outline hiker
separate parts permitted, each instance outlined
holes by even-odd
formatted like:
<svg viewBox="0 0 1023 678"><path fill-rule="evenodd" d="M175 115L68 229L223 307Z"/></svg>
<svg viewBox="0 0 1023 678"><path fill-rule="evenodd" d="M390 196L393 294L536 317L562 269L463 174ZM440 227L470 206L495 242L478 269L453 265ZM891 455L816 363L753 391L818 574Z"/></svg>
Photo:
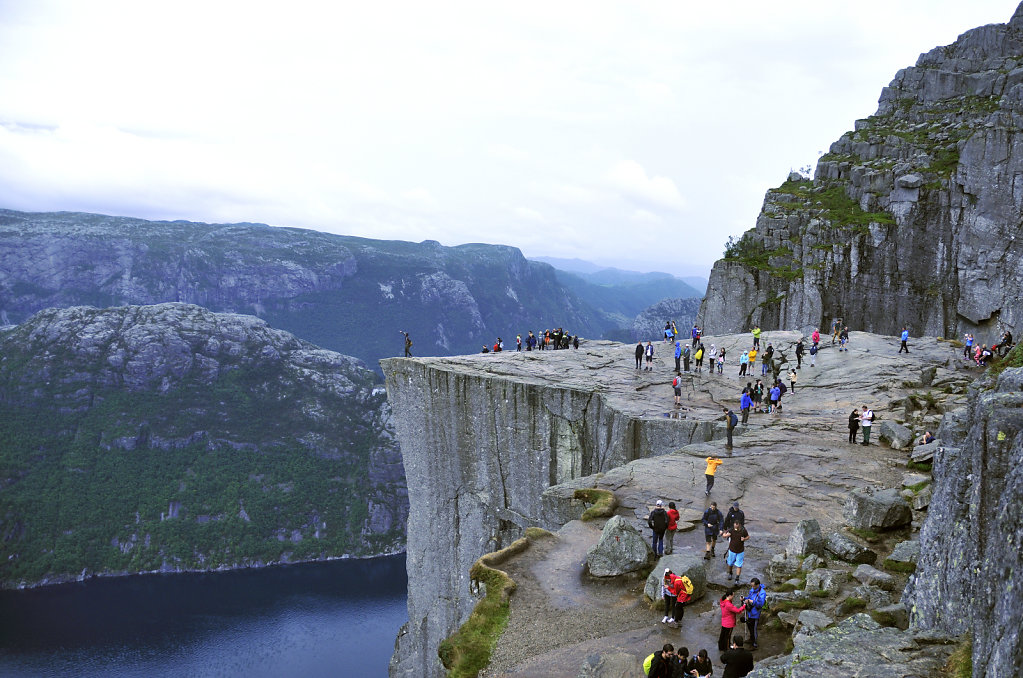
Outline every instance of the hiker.
<svg viewBox="0 0 1023 678"><path fill-rule="evenodd" d="M816 347L820 342L820 335L819 328L815 328L811 336L811 340L814 347Z"/></svg>
<svg viewBox="0 0 1023 678"><path fill-rule="evenodd" d="M718 375L722 375L723 373L726 351L726 350L723 346L719 352L717 360Z"/></svg>
<svg viewBox="0 0 1023 678"><path fill-rule="evenodd" d="M661 590L665 614L660 622L665 624L674 623L674 610L676 598L674 580L680 578L672 572L670 568L665 568L662 579Z"/></svg>
<svg viewBox="0 0 1023 678"><path fill-rule="evenodd" d="M767 373L773 359L774 348L770 341L768 344L761 361L762 363L762 376L766 376Z"/></svg>
<svg viewBox="0 0 1023 678"><path fill-rule="evenodd" d="M792 392L795 393L796 382L798 376L796 371L793 368L788 374Z"/></svg>
<svg viewBox="0 0 1023 678"><path fill-rule="evenodd" d="M919 445L926 445L935 441L935 437L930 431L926 431L920 441Z"/></svg>
<svg viewBox="0 0 1023 678"><path fill-rule="evenodd" d="M863 405L860 417L860 423L863 430L863 441L861 444L868 447L872 423L875 418L873 411L868 408L867 405Z"/></svg>
<svg viewBox="0 0 1023 678"><path fill-rule="evenodd" d="M688 345L686 345L683 350L683 366L684 372L689 373L690 371L691 353L692 355L691 347Z"/></svg>
<svg viewBox="0 0 1023 678"><path fill-rule="evenodd" d="M522 339L521 334L517 334L516 337L516 351L521 353L522 349Z"/></svg>
<svg viewBox="0 0 1023 678"><path fill-rule="evenodd" d="M681 359L682 355L681 342L677 340L674 345L675 349L674 353L675 363L675 368L676 374L681 374Z"/></svg>
<svg viewBox="0 0 1023 678"><path fill-rule="evenodd" d="M715 344L712 344L710 350L707 355L708 363L710 367L710 372L713 376L714 372L717 359L717 354L718 352Z"/></svg>
<svg viewBox="0 0 1023 678"><path fill-rule="evenodd" d="M970 333L966 333L964 336L964 357L966 360L970 360L973 347L974 340L974 336Z"/></svg>
<svg viewBox="0 0 1023 678"><path fill-rule="evenodd" d="M663 645L662 650L655 652L646 658L644 665L644 670L648 678L673 678L675 664L674 655L674 647L670 642Z"/></svg>
<svg viewBox="0 0 1023 678"><path fill-rule="evenodd" d="M722 674L722 678L741 678L746 676L754 669L754 662L752 653L744 648L744 638L738 635L733 637L730 645L730 649L721 655L720 660L725 666L724 670Z"/></svg>
<svg viewBox="0 0 1023 678"><path fill-rule="evenodd" d="M531 351L536 347L537 343L537 339L533 332L534 331L528 331L527 341L527 345L526 350ZM636 365L639 367L639 364ZM637 359L637 363L639 362Z"/></svg>
<svg viewBox="0 0 1023 678"><path fill-rule="evenodd" d="M841 330L840 337L839 352L848 352L849 330L847 326Z"/></svg>
<svg viewBox="0 0 1023 678"><path fill-rule="evenodd" d="M728 407L723 407L724 417L726 421L727 449L731 450L733 446L733 432L734 428L738 423L738 418Z"/></svg>
<svg viewBox="0 0 1023 678"><path fill-rule="evenodd" d="M636 369L640 369L642 365L644 353L644 349L641 341L637 343L635 350L635 355ZM528 351L532 349L527 348Z"/></svg>
<svg viewBox="0 0 1023 678"><path fill-rule="evenodd" d="M721 536L729 540L729 544L726 561L729 570L725 581L732 581L733 566L735 571L734 577L736 583L738 583L743 565L744 559L745 542L749 539L749 534L743 526L738 520L734 520L730 528L726 531L721 533Z"/></svg>
<svg viewBox="0 0 1023 678"><path fill-rule="evenodd" d="M648 341L645 350L646 364L645 371L652 371L652 364L654 352L652 342Z"/></svg>
<svg viewBox="0 0 1023 678"><path fill-rule="evenodd" d="M412 357L411 350L413 343L408 333L404 331L400 331L404 336L405 340L404 345L404 357L408 358Z"/></svg>
<svg viewBox="0 0 1023 678"><path fill-rule="evenodd" d="M903 327L900 337L901 341L900 350L897 352L901 354L904 350L907 354L909 353L907 344L909 336L909 333L906 327Z"/></svg>
<svg viewBox="0 0 1023 678"><path fill-rule="evenodd" d="M744 511L740 510L738 502L733 502L733 503L722 523L722 529L724 529L735 521L738 520L740 524L744 525L745 521Z"/></svg>
<svg viewBox="0 0 1023 678"><path fill-rule="evenodd" d="M706 457L706 463L707 465L705 471L706 486L705 495L709 496L715 480L715 474L718 466L724 462L719 458L715 457Z"/></svg>
<svg viewBox="0 0 1023 678"><path fill-rule="evenodd" d="M699 327L695 323L691 331L692 345L694 349L698 345L701 334L701 331Z"/></svg>
<svg viewBox="0 0 1023 678"><path fill-rule="evenodd" d="M740 408L742 415L741 421L743 425L747 424L749 415L753 402L751 397L747 389L744 389L740 401Z"/></svg>
<svg viewBox="0 0 1023 678"><path fill-rule="evenodd" d="M708 560L716 556L715 548L717 539L722 527L723 521L722 515L717 506L717 502L712 502L701 518L705 533L706 546L704 559Z"/></svg>
<svg viewBox="0 0 1023 678"><path fill-rule="evenodd" d="M747 630L749 634L749 640L754 650L758 649L758 625L760 618L762 609L766 601L766 593L758 577L751 578L751 587L748 595L742 599L746 607L746 620Z"/></svg>
<svg viewBox="0 0 1023 678"><path fill-rule="evenodd" d="M671 328L670 322L666 322L664 329L664 337L663 342L670 343L674 338Z"/></svg>
<svg viewBox="0 0 1023 678"><path fill-rule="evenodd" d="M736 600L736 590L730 586L722 595L719 601L719 605L721 610L721 627L718 642L718 648L719 652L724 652L728 650L731 637L737 622L737 616L743 613L744 609L741 600Z"/></svg>
<svg viewBox="0 0 1023 678"><path fill-rule="evenodd" d="M658 556L662 556L664 551L664 535L667 528L667 514L663 506L663 500L657 499L655 507L648 516L647 522L652 531L652 546L654 553Z"/></svg>
<svg viewBox="0 0 1023 678"><path fill-rule="evenodd" d="M762 411L762 404L764 392L764 386L761 380L757 378L756 384L753 389L752 396L754 407L754 411L758 412Z"/></svg>
<svg viewBox="0 0 1023 678"><path fill-rule="evenodd" d="M670 585L672 596L674 599L674 604L670 612L671 616L667 623L672 624L681 624L683 618L685 613L684 607L691 600L692 582L687 578L689 577L673 575Z"/></svg>
<svg viewBox="0 0 1023 678"><path fill-rule="evenodd" d="M674 403L676 407L681 406L682 378L680 374L676 374L672 381L672 385L674 392Z"/></svg>
<svg viewBox="0 0 1023 678"><path fill-rule="evenodd" d="M693 657L685 669L687 673L695 678L704 678L713 674L713 666L706 649L700 649L697 656Z"/></svg>
<svg viewBox="0 0 1023 678"><path fill-rule="evenodd" d="M860 414L858 410L854 408L848 419L849 437L849 444L856 444L856 437L860 424Z"/></svg>
<svg viewBox="0 0 1023 678"><path fill-rule="evenodd" d="M777 411L781 391L777 383L769 390L769 397L770 399L767 411L769 413Z"/></svg>
<svg viewBox="0 0 1023 678"><path fill-rule="evenodd" d="M749 359L748 352L744 351L740 356L739 363L739 376L746 376Z"/></svg>
<svg viewBox="0 0 1023 678"><path fill-rule="evenodd" d="M666 535L666 546L665 553L670 555L673 551L673 543L674 537L677 531L678 523L680 515L674 502L669 501L668 508L666 512L668 519Z"/></svg>
<svg viewBox="0 0 1023 678"><path fill-rule="evenodd" d="M795 350L795 354L797 361L797 370L801 368L801 364L802 358L804 351L804 342L802 336L796 345Z"/></svg>
<svg viewBox="0 0 1023 678"><path fill-rule="evenodd" d="M747 374L755 374L755 365L757 354L758 352L756 348L752 348L748 353L748 361Z"/></svg>
<svg viewBox="0 0 1023 678"><path fill-rule="evenodd" d="M699 343L696 348L694 353L695 365L695 372L702 372L702 368L704 355L704 348L702 343Z"/></svg>
<svg viewBox="0 0 1023 678"><path fill-rule="evenodd" d="M815 342L811 347L809 351L811 363L810 367L815 367L815 359L818 352L818 348Z"/></svg>
<svg viewBox="0 0 1023 678"><path fill-rule="evenodd" d="M759 326L755 326L751 331L753 339L753 345L754 349L759 349L760 345L760 339L762 331Z"/></svg>

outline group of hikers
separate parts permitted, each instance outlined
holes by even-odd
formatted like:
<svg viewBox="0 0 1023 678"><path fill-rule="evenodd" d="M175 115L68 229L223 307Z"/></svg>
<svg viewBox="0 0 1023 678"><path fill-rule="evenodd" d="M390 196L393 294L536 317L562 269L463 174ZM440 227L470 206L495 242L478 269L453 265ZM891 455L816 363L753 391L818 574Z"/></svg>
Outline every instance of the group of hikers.
<svg viewBox="0 0 1023 678"><path fill-rule="evenodd" d="M536 333L528 331L525 341L520 333L516 335L516 345L515 350L521 352L525 346L526 351L540 350L579 349L580 341L578 334L574 336L566 332L561 327L554 330L547 329ZM505 350L504 343L499 336L492 347L484 344L481 353L496 353Z"/></svg>
<svg viewBox="0 0 1023 678"><path fill-rule="evenodd" d="M729 585L718 601L721 623L718 645L725 676L745 676L753 667L752 652L744 648L747 644L758 650L759 621L766 602L766 592L759 578L752 577L744 594L739 590L746 543L750 537L745 527L745 515L736 501L724 517L719 510L716 502L711 502L701 518L706 543L704 560L716 558L716 545L719 539L726 539L729 545L724 555ZM676 652L673 645L667 643L661 650L647 657L643 667L648 676L707 676L713 674L713 664L705 648L700 650L696 657L689 657L688 647ZM691 579L684 573L676 573L669 567L664 569L660 588L664 606L664 615L660 622L673 627L681 627L686 605L690 602L694 589ZM680 516L673 501L669 501L667 510L659 498L646 520L652 531L652 547L658 555L671 554ZM724 462L720 458L708 457L705 475L707 482L706 494L710 495L717 469ZM747 636L732 635L739 622L746 624Z"/></svg>
<svg viewBox="0 0 1023 678"><path fill-rule="evenodd" d="M1014 347L1011 331L1005 330L998 342L989 347L985 344L977 343L972 333L965 333L964 338L964 360L971 361L978 367L985 368L993 356L1003 357Z"/></svg>

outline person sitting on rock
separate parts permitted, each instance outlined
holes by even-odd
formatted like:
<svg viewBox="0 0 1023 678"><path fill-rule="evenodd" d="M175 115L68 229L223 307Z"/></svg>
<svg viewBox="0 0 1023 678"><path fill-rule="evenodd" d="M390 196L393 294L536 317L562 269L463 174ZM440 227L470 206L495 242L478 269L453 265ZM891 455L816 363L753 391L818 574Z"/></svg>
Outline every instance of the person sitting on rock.
<svg viewBox="0 0 1023 678"><path fill-rule="evenodd" d="M930 431L926 431L919 444L922 445L926 445L935 441L935 437Z"/></svg>

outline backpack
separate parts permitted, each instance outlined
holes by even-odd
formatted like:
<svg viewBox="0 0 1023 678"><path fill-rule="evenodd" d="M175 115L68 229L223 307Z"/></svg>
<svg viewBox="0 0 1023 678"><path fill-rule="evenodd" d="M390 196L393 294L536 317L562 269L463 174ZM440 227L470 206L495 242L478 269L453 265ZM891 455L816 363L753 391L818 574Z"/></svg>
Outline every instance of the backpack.
<svg viewBox="0 0 1023 678"><path fill-rule="evenodd" d="M701 360L703 356L703 349L698 349L695 355L696 360Z"/></svg>
<svg viewBox="0 0 1023 678"><path fill-rule="evenodd" d="M672 383L672 386L676 388L680 386L681 380L680 376L675 376Z"/></svg>
<svg viewBox="0 0 1023 678"><path fill-rule="evenodd" d="M785 386L783 382L781 384L780 382L778 387L780 391L780 395L784 395L787 391L789 388Z"/></svg>
<svg viewBox="0 0 1023 678"><path fill-rule="evenodd" d="M652 663L656 653L651 653L644 661L643 665L644 675L648 676L651 668Z"/></svg>
<svg viewBox="0 0 1023 678"><path fill-rule="evenodd" d="M681 580L683 587L687 595L691 596L694 590L694 586L692 582L688 576L682 574Z"/></svg>
<svg viewBox="0 0 1023 678"><path fill-rule="evenodd" d="M729 424L732 429L738 424L738 419L734 412L729 412Z"/></svg>
<svg viewBox="0 0 1023 678"><path fill-rule="evenodd" d="M816 355L818 351L817 347L818 346L814 345L810 347L810 354L812 355Z"/></svg>

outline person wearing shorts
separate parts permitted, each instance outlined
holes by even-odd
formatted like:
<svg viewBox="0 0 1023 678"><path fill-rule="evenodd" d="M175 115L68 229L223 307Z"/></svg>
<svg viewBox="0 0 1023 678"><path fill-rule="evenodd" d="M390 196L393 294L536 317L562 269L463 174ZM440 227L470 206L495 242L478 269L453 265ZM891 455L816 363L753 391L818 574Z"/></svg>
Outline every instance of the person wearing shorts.
<svg viewBox="0 0 1023 678"><path fill-rule="evenodd" d="M749 534L740 522L737 519L727 531L722 532L721 536L729 540L729 548L726 557L726 561L728 568L728 573L726 580L731 581L733 574L733 567L735 571L734 577L736 582L738 582L744 561L744 542L749 539Z"/></svg>

